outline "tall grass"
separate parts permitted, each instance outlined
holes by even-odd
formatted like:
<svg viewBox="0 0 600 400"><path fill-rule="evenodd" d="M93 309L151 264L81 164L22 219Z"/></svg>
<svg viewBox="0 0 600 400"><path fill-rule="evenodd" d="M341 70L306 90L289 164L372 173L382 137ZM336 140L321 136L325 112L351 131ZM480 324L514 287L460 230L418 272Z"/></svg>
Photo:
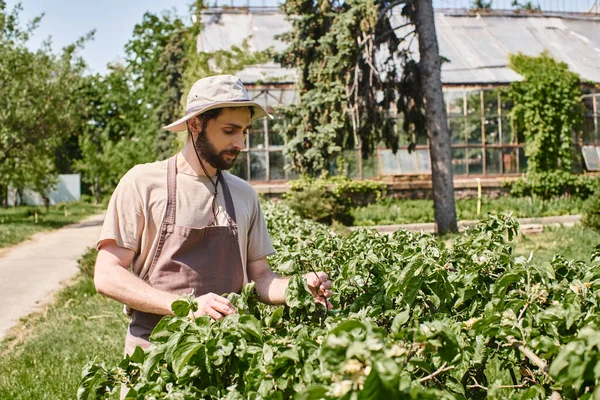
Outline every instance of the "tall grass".
<svg viewBox="0 0 600 400"><path fill-rule="evenodd" d="M477 216L477 199L464 199L456 201L457 216L459 220L470 220L479 219L489 213L503 213L512 212L513 216L519 218L552 216L578 214L582 212L584 201L570 198L551 200L544 200L528 198L501 197L497 199L493 199L483 196L481 204L481 212ZM434 222L433 200L402 200L386 198L374 204L354 209L352 213L355 219L354 224L358 226L384 225L414 223Z"/></svg>

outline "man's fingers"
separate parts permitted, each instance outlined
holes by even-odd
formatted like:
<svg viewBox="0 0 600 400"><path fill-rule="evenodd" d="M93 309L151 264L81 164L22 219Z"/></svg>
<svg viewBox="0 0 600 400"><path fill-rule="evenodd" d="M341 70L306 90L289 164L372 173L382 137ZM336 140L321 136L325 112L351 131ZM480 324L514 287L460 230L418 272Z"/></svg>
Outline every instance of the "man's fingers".
<svg viewBox="0 0 600 400"><path fill-rule="evenodd" d="M213 301L211 305L212 309L217 311L218 312L223 315L228 315L236 313L236 311L234 307L217 301Z"/></svg>
<svg viewBox="0 0 600 400"><path fill-rule="evenodd" d="M215 295L213 298L214 301L226 306L235 312L238 312L228 299L222 296Z"/></svg>
<svg viewBox="0 0 600 400"><path fill-rule="evenodd" d="M329 280L328 275L324 272L320 272L314 273L312 272L307 274L304 276L309 287L316 288L314 287L319 287L323 284L330 281ZM329 282L329 286L331 285Z"/></svg>
<svg viewBox="0 0 600 400"><path fill-rule="evenodd" d="M323 283L329 280L327 273L323 272L318 272L317 274L319 277L320 282Z"/></svg>
<svg viewBox="0 0 600 400"><path fill-rule="evenodd" d="M331 281L329 280L327 280L321 283L323 284L320 285L320 289L325 290L329 290L331 287Z"/></svg>
<svg viewBox="0 0 600 400"><path fill-rule="evenodd" d="M215 310L211 308L210 308L206 310L206 314L208 315L215 320L221 320L223 317L223 315Z"/></svg>

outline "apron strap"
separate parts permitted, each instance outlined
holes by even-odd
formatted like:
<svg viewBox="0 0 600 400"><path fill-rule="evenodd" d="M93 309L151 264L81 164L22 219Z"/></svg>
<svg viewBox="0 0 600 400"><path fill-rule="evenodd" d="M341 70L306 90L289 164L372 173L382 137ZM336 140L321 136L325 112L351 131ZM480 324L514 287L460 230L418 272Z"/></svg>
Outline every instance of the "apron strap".
<svg viewBox="0 0 600 400"><path fill-rule="evenodd" d="M176 159L177 155L176 155L168 159L167 174L167 205L164 222L168 225L174 225L176 217L176 209L177 173L177 166Z"/></svg>
<svg viewBox="0 0 600 400"><path fill-rule="evenodd" d="M221 177L220 181L223 189L223 194L225 202L226 209L230 226L236 226L237 224L235 210L232 197L226 180L220 169L218 172Z"/></svg>
<svg viewBox="0 0 600 400"><path fill-rule="evenodd" d="M178 156L176 155L168 159L167 168L167 204L165 214L158 233L159 239L156 250L154 254L152 262L146 271L142 271L139 277L143 280L147 280L153 270L162 251L164 245L167 232L173 232L175 221L176 211L176 192L177 182L176 183L177 168L176 161Z"/></svg>

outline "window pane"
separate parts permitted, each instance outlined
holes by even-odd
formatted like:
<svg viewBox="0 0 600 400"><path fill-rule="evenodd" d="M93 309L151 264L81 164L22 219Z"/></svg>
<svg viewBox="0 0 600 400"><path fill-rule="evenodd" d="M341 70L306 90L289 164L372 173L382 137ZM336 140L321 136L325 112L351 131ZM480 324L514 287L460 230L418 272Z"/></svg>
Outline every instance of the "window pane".
<svg viewBox="0 0 600 400"><path fill-rule="evenodd" d="M465 118L461 115L459 116L449 116L449 126L451 137L451 144L465 144Z"/></svg>
<svg viewBox="0 0 600 400"><path fill-rule="evenodd" d="M344 159L343 172L338 164L336 174L342 174L350 178L356 178L360 177L359 165L358 154L358 150L346 150L342 152L343 161Z"/></svg>
<svg viewBox="0 0 600 400"><path fill-rule="evenodd" d="M250 151L250 180L253 181L262 180L266 180L266 152L262 151Z"/></svg>
<svg viewBox="0 0 600 400"><path fill-rule="evenodd" d="M504 149L502 157L503 169L503 174L511 174L518 173L516 160L517 158L517 149Z"/></svg>
<svg viewBox="0 0 600 400"><path fill-rule="evenodd" d="M375 152L374 154L369 156L367 159L363 159L363 178L372 178L377 177L379 176L377 156Z"/></svg>
<svg viewBox="0 0 600 400"><path fill-rule="evenodd" d="M286 105L295 104L297 101L296 91L291 89L285 89L287 90L282 90L282 98L281 96L282 101L282 105Z"/></svg>
<svg viewBox="0 0 600 400"><path fill-rule="evenodd" d="M270 175L269 180L285 180L285 169L284 171L285 162L283 154L280 150L275 152L271 151L269 154L269 168Z"/></svg>
<svg viewBox="0 0 600 400"><path fill-rule="evenodd" d="M502 130L502 144L516 144L516 135L514 135L509 118L504 116L501 118Z"/></svg>
<svg viewBox="0 0 600 400"><path fill-rule="evenodd" d="M476 175L483 174L483 149L474 149L472 148L467 150L468 158L468 163L469 167L468 172L469 175Z"/></svg>
<svg viewBox="0 0 600 400"><path fill-rule="evenodd" d="M464 101L463 96L463 90L451 90L453 91L448 91L444 93L444 99L447 105L447 108L449 112L449 115L454 116L463 116L463 105Z"/></svg>
<svg viewBox="0 0 600 400"><path fill-rule="evenodd" d="M285 143L283 136L276 132L273 128L274 126L277 122L276 120L268 120L268 132L269 146L270 148L276 146L283 146Z"/></svg>
<svg viewBox="0 0 600 400"><path fill-rule="evenodd" d="M484 114L486 117L493 117L498 115L498 90L483 90L484 98Z"/></svg>
<svg viewBox="0 0 600 400"><path fill-rule="evenodd" d="M266 100L267 106L269 109L273 109L272 108L280 105L281 93L282 92L278 89L270 89L266 91Z"/></svg>
<svg viewBox="0 0 600 400"><path fill-rule="evenodd" d="M404 145L408 145L410 144L412 140L411 135L409 132L404 131L403 124L405 119L401 118L397 118L396 121L396 127L398 134L399 138L399 142L398 142L400 146Z"/></svg>
<svg viewBox="0 0 600 400"><path fill-rule="evenodd" d="M487 144L499 144L499 121L497 115L492 117L486 117L485 122L485 134L486 132L485 138Z"/></svg>
<svg viewBox="0 0 600 400"><path fill-rule="evenodd" d="M501 174L501 170L500 166L501 160L501 149L486 149L486 175L494 175Z"/></svg>
<svg viewBox="0 0 600 400"><path fill-rule="evenodd" d="M424 131L424 133L420 135L416 135L415 139L415 143L418 145L428 145L428 140L427 135Z"/></svg>
<svg viewBox="0 0 600 400"><path fill-rule="evenodd" d="M598 127L596 126L596 122L595 117L591 116L585 116L584 119L583 128L582 139L584 143L596 143L598 140Z"/></svg>
<svg viewBox="0 0 600 400"><path fill-rule="evenodd" d="M248 92L250 99L260 105L264 108L267 108L266 100L265 98L265 94L263 90L249 90Z"/></svg>
<svg viewBox="0 0 600 400"><path fill-rule="evenodd" d="M588 95L584 97L583 97L582 101L584 106L586 110L586 114L593 114L594 106L593 108L593 103L594 101L593 96Z"/></svg>
<svg viewBox="0 0 600 400"><path fill-rule="evenodd" d="M262 149L264 148L264 124L262 119L258 120L254 120L252 123L252 127L249 134L248 133L249 148L253 148Z"/></svg>
<svg viewBox="0 0 600 400"><path fill-rule="evenodd" d="M405 149L398 149L398 157L402 174L414 174L419 172L419 166L417 160L416 155L414 151L410 153Z"/></svg>
<svg viewBox="0 0 600 400"><path fill-rule="evenodd" d="M519 164L519 173L525 173L527 170L527 158L524 153L524 149L523 148L519 148L518 150Z"/></svg>
<svg viewBox="0 0 600 400"><path fill-rule="evenodd" d="M466 149L462 148L452 148L452 155L453 175L466 175L466 158L465 160L466 153Z"/></svg>
<svg viewBox="0 0 600 400"><path fill-rule="evenodd" d="M508 117L509 114L513 107L513 102L509 98L507 94L503 94L502 96L501 94L501 113L502 117Z"/></svg>
<svg viewBox="0 0 600 400"><path fill-rule="evenodd" d="M413 153L415 153L417 160L418 167L419 173L431 173L430 155L428 149L418 149Z"/></svg>
<svg viewBox="0 0 600 400"><path fill-rule="evenodd" d="M467 93L467 117L466 126L468 141L469 144L481 144L481 98L480 91L472 91Z"/></svg>
<svg viewBox="0 0 600 400"><path fill-rule="evenodd" d="M247 152L240 152L232 167L229 172L245 180L248 180L247 156Z"/></svg>

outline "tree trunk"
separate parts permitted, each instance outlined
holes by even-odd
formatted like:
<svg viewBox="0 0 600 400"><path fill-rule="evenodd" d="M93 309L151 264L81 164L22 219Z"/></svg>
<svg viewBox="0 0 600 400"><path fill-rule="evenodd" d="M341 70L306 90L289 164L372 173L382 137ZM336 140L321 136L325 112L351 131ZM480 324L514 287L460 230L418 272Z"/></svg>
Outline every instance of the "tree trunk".
<svg viewBox="0 0 600 400"><path fill-rule="evenodd" d="M450 133L448 126L442 89L441 76L441 62L435 28L432 0L415 0L415 21L419 44L420 60L419 66L424 97L427 127L430 144L430 152L432 172L432 179L436 232L440 234L457 231L456 213L454 196Z"/></svg>

